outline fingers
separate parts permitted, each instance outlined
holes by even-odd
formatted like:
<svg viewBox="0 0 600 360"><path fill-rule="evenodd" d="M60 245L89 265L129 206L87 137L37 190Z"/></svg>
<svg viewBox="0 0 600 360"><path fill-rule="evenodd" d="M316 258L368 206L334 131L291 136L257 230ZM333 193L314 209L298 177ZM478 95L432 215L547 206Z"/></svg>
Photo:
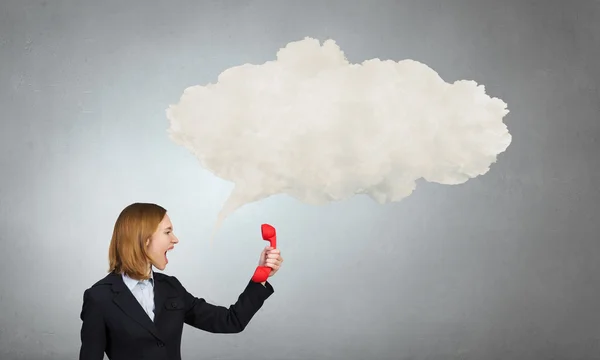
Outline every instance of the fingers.
<svg viewBox="0 0 600 360"><path fill-rule="evenodd" d="M274 258L267 258L265 262L266 263L276 264L280 264L283 260L281 257L278 257Z"/></svg>
<svg viewBox="0 0 600 360"><path fill-rule="evenodd" d="M283 261L283 259L280 255L276 254L270 254L265 261L265 265L270 267L277 266L277 268L280 266Z"/></svg>
<svg viewBox="0 0 600 360"><path fill-rule="evenodd" d="M271 268L276 271L279 270L279 269L281 265L280 263L276 263L266 262L265 265L266 266Z"/></svg>
<svg viewBox="0 0 600 360"><path fill-rule="evenodd" d="M265 253L264 262L264 266L270 267L272 270L271 274L273 274L278 271L281 266L283 259L281 256L280 251L279 249L273 249L272 247L268 246L265 248L264 255Z"/></svg>
<svg viewBox="0 0 600 360"><path fill-rule="evenodd" d="M268 254L266 258L265 259L265 263L279 264L280 265L283 261L283 259L280 255L276 254Z"/></svg>
<svg viewBox="0 0 600 360"><path fill-rule="evenodd" d="M267 250L265 253L265 258L268 259L276 259L281 258L280 251L279 249L270 249L272 250Z"/></svg>

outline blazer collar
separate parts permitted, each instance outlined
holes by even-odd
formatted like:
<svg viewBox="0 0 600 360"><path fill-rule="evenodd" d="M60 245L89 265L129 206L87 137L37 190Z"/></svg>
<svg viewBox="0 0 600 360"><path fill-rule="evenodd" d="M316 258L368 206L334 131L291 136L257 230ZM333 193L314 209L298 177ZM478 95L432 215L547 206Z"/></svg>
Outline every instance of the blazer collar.
<svg viewBox="0 0 600 360"><path fill-rule="evenodd" d="M163 340L156 324L151 320L125 283L121 274L111 273L105 277L104 282L111 284L111 289L114 295L113 302L128 316L142 326L158 339ZM155 311L155 321L158 317L160 310L164 305L166 296L162 276L154 276L155 284L154 289Z"/></svg>
<svg viewBox="0 0 600 360"><path fill-rule="evenodd" d="M125 274L122 274L123 281L131 292L134 288L140 281L134 279ZM153 286L154 284L154 273L155 272L151 271L149 280L144 280L141 282L150 282Z"/></svg>

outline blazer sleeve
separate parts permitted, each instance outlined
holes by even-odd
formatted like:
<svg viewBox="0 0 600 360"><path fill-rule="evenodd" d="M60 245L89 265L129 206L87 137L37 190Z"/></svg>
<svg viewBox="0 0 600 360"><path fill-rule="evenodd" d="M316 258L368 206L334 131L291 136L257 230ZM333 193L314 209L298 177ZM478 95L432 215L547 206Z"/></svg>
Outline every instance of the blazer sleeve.
<svg viewBox="0 0 600 360"><path fill-rule="evenodd" d="M266 282L264 286L261 284L250 281L244 290L239 296L236 303L227 307L211 304L207 302L202 298L195 297L191 294L175 279L183 291L184 295L185 309L185 315L184 322L189 325L202 330L213 333L238 333L243 331L253 317L260 309L267 298L275 292L270 283Z"/></svg>
<svg viewBox="0 0 600 360"><path fill-rule="evenodd" d="M101 311L90 294L90 290L89 289L84 292L82 310L80 316L81 320L83 321L80 333L81 340L81 344L79 356L79 360L103 360L106 343L106 329L104 320Z"/></svg>

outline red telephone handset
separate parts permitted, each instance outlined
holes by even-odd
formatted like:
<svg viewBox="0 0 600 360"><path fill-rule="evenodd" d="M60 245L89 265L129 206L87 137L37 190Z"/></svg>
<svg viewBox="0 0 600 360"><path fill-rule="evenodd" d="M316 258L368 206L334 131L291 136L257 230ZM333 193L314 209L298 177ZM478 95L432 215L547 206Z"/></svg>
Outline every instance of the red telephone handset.
<svg viewBox="0 0 600 360"><path fill-rule="evenodd" d="M261 227L262 236L263 240L269 241L272 248L276 249L276 231L274 227L268 224L262 224ZM267 281L267 280L272 269L267 266L257 266L251 281L259 283Z"/></svg>

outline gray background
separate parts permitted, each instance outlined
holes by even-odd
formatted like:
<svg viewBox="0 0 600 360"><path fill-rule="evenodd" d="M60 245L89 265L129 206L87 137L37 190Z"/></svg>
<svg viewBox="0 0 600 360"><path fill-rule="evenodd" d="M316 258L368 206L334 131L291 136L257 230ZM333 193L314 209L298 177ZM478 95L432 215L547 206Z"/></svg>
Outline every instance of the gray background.
<svg viewBox="0 0 600 360"><path fill-rule="evenodd" d="M153 201L168 207L181 242L171 257L167 273L178 276L190 292L221 304L233 303L251 274L264 243L259 236L259 223L270 222L278 228L285 266L272 281L277 291L244 333L236 335L212 335L186 327L182 348L185 359L591 359L600 359L599 216L599 155L600 11L599 1L376 1L96 1L38 1L2 0L0 7L0 102L2 129L0 136L0 235L2 251L0 293L0 359L75 359L78 352L82 291L106 273L108 243L117 213L132 201ZM313 208L281 195L242 208L226 221L212 249L208 238L217 213L232 186L200 168L196 159L186 150L167 140L165 107L178 100L184 87L214 81L221 70L247 62L259 63L272 59L279 47L307 36L336 40L352 63L371 58L420 60L434 69L448 82L470 78L486 85L487 93L507 101L511 113L505 118L514 141L488 174L459 186L420 184L414 194L401 203L380 206L365 197Z"/></svg>

